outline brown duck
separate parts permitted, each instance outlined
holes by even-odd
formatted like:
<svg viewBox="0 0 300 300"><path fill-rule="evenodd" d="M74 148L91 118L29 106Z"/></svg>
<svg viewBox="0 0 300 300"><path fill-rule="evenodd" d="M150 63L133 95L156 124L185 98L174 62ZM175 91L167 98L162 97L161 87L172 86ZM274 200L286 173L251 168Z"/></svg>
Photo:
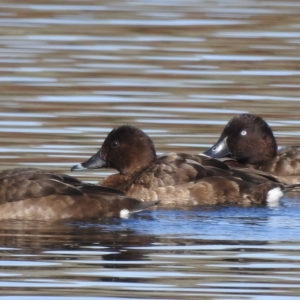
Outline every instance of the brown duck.
<svg viewBox="0 0 300 300"><path fill-rule="evenodd" d="M252 168L270 173L278 178L282 182L289 184L296 184L300 183L300 146L293 146L277 150L277 143L272 131L268 124L261 117L249 114L242 114L236 116L230 120L223 130L218 141L208 150L204 154L216 158L228 158L228 161L222 160L229 166L244 168Z"/></svg>
<svg viewBox="0 0 300 300"><path fill-rule="evenodd" d="M246 206L253 204L264 204L268 202L278 201L284 193L294 187L281 184L273 177L262 172L233 170L221 162L203 155L194 155L172 153L157 158L155 149L152 140L144 132L133 126L124 125L112 130L105 140L100 150L86 162L73 166L71 170L103 168L108 167L116 169L119 173L107 177L99 183L103 186L118 189L133 197L137 197L147 201L161 199L160 206L182 206L228 204L236 204Z"/></svg>
<svg viewBox="0 0 300 300"><path fill-rule="evenodd" d="M50 173L44 170L29 168L17 168L4 171L0 175L0 220L16 219L27 220L51 220L74 219L78 220L91 219L95 219L103 217L126 217L130 214L147 208L158 202L146 202L125 196L121 191L94 185L86 184L73 177L67 175Z"/></svg>

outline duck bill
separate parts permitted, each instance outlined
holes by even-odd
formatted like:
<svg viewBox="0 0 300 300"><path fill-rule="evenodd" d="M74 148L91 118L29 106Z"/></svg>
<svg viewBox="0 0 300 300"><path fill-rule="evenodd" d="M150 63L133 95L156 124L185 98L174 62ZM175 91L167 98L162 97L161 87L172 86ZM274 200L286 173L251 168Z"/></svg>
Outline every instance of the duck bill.
<svg viewBox="0 0 300 300"><path fill-rule="evenodd" d="M98 152L86 161L73 166L71 169L71 171L89 169L95 169L99 168L106 167L106 163L101 157L101 150L98 151Z"/></svg>
<svg viewBox="0 0 300 300"><path fill-rule="evenodd" d="M227 137L223 138L225 139L220 140L216 143L209 149L202 154L204 154L213 158L220 158L225 157L231 155L231 152L227 144Z"/></svg>

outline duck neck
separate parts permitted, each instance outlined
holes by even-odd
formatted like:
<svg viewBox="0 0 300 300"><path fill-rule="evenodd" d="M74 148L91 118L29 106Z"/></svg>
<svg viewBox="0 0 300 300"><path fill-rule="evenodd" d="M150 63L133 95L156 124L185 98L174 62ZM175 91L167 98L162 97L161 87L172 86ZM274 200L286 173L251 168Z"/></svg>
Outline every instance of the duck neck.
<svg viewBox="0 0 300 300"><path fill-rule="evenodd" d="M119 173L118 174L114 174L107 177L101 181L100 180L99 185L107 187L116 189L121 191L125 193L128 191L134 179L130 176Z"/></svg>

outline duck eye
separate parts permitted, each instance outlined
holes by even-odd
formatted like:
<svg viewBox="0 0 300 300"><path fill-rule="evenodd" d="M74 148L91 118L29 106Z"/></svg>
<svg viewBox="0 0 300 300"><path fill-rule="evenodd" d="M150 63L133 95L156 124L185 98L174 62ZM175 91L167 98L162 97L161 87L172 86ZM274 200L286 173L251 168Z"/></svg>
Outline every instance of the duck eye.
<svg viewBox="0 0 300 300"><path fill-rule="evenodd" d="M112 143L110 144L112 148L117 148L119 145L118 141L112 141L114 142L110 142Z"/></svg>
<svg viewBox="0 0 300 300"><path fill-rule="evenodd" d="M243 130L241 133L242 137L243 136L247 135L247 131Z"/></svg>

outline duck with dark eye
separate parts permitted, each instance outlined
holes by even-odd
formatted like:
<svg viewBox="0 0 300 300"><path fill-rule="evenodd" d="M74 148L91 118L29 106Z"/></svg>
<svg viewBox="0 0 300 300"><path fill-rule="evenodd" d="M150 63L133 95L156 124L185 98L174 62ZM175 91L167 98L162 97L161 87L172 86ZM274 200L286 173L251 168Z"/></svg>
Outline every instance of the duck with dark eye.
<svg viewBox="0 0 300 300"><path fill-rule="evenodd" d="M276 140L271 129L268 125L261 117L249 114L244 114L233 117L228 123L223 130L218 141L208 150L203 154L216 158L222 158L226 157L234 160L223 160L228 166L251 168L257 169L271 174L278 177L281 182L292 184L300 183L300 145L290 147L277 151L277 145Z"/></svg>
<svg viewBox="0 0 300 300"><path fill-rule="evenodd" d="M0 173L0 220L16 219L23 220L36 220L51 221L67 219L80 220L94 219L110 217L127 217L132 213L140 211L158 203L160 201L148 202L128 197L118 190L84 183L73 177L66 175L53 173L43 170L31 168L17 168L7 170Z"/></svg>
<svg viewBox="0 0 300 300"><path fill-rule="evenodd" d="M119 189L132 197L137 197L147 201L161 199L160 206L183 206L225 204L237 204L241 205L262 204L268 202L269 192L274 195L271 190L277 191L272 199L280 198L284 192L293 187L282 185L269 175L265 175L261 172L246 172L239 170L232 170L221 162L204 155L195 155L170 153L157 158L154 145L150 137L136 127L124 125L112 130L106 138L100 150L86 162L74 166L71 170L103 168L108 167L116 169L119 173L107 177L99 183L103 186Z"/></svg>
<svg viewBox="0 0 300 300"><path fill-rule="evenodd" d="M119 146L119 142L118 141L115 141L111 142L111 148L114 149L118 147Z"/></svg>

